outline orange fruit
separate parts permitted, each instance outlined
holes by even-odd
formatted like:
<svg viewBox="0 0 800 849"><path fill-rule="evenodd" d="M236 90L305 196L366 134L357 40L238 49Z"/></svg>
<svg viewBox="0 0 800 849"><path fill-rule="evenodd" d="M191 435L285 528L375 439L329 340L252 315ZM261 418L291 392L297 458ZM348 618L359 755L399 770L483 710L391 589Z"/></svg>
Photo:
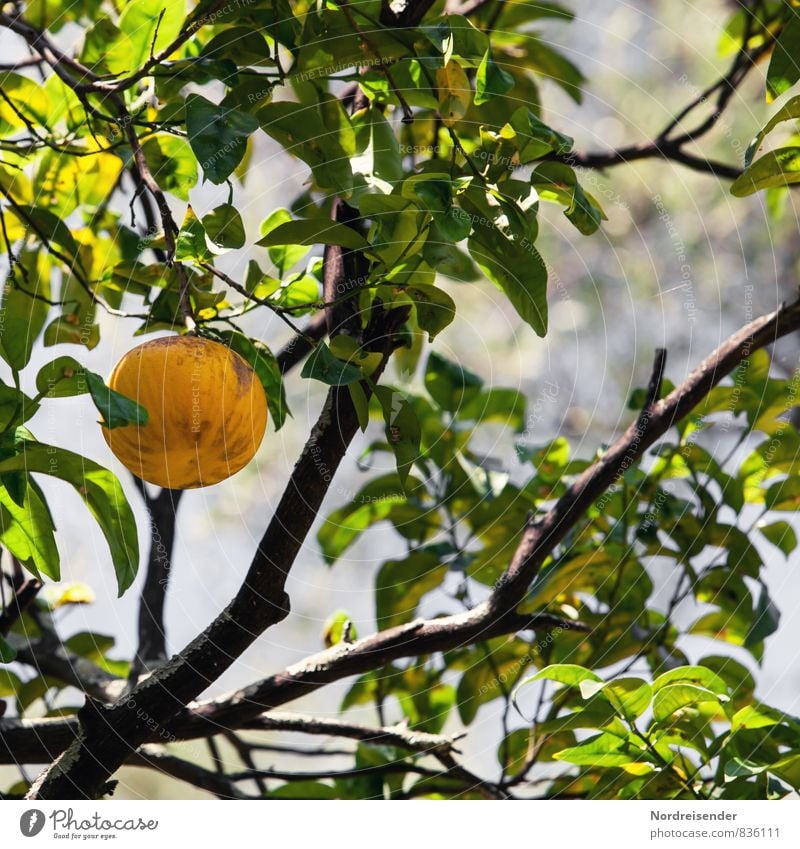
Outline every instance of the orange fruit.
<svg viewBox="0 0 800 849"><path fill-rule="evenodd" d="M264 435L267 419L267 402L262 386L254 371L244 359L223 344L196 336L173 336L147 342L126 353L116 365L108 381L110 388L140 403L148 411L148 422L145 426L129 425L101 430L114 455L134 474L148 482L173 489L189 489L215 484L238 472L254 457Z"/></svg>

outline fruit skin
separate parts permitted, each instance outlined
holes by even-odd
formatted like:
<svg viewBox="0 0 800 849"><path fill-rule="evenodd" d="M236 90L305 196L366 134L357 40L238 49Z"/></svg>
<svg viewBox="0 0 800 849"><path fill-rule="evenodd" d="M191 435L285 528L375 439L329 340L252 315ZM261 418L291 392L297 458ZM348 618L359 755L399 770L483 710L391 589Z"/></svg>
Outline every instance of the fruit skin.
<svg viewBox="0 0 800 849"><path fill-rule="evenodd" d="M110 387L144 406L148 413L148 423L144 426L129 425L110 429L103 427L102 432L113 453L131 472L148 482L172 489L190 489L215 484L238 472L253 458L263 438L267 421L267 402L262 386L252 368L237 354L218 342L195 336L173 336L149 341L127 352L116 365L108 381Z"/></svg>

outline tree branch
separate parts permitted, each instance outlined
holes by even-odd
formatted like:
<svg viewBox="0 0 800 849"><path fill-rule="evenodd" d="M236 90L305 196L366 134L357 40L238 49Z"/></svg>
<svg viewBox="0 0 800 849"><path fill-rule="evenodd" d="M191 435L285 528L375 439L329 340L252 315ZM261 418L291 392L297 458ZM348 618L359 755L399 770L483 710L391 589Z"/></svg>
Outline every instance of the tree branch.
<svg viewBox="0 0 800 849"><path fill-rule="evenodd" d="M380 23L385 26L396 27L413 27L420 23L422 19L437 0L383 0L380 13Z"/></svg>
<svg viewBox="0 0 800 849"><path fill-rule="evenodd" d="M696 171L713 175L723 179L734 180L742 173L741 169L713 160L687 153L682 147L668 142L654 142L603 152L581 154L576 152L560 156L555 154L543 157L547 160L564 162L574 168L583 168L601 170L620 164L626 164L645 159L657 158L676 162Z"/></svg>
<svg viewBox="0 0 800 849"><path fill-rule="evenodd" d="M235 786L238 778L207 769L191 762L167 753L154 746L147 745L134 753L128 762L130 766L147 767L211 793L219 799L234 799L241 800L257 798L244 793Z"/></svg>
<svg viewBox="0 0 800 849"><path fill-rule="evenodd" d="M324 310L312 318L301 333L292 338L276 356L280 372L284 375L302 361L311 351L313 347L310 340L318 340L325 337L327 330L327 317Z"/></svg>
<svg viewBox="0 0 800 849"><path fill-rule="evenodd" d="M0 613L0 636L7 636L11 628L37 596L43 585L40 581L34 578L28 578L12 587L12 596L9 602Z"/></svg>
<svg viewBox="0 0 800 849"><path fill-rule="evenodd" d="M585 631L585 626L546 614L526 615L514 613L493 617L486 602L464 613L427 620L421 619L374 634L351 643L342 643L305 659L281 672L234 692L197 704L182 714L175 726L188 730L194 724L211 723L213 727L243 727L267 711L306 695L329 683L378 668L388 662L402 658L415 657L462 647L497 636L529 630L538 631L577 628Z"/></svg>
<svg viewBox="0 0 800 849"><path fill-rule="evenodd" d="M163 488L155 498L148 494L145 483L137 478L150 517L151 529L151 540L146 574L140 597L138 624L138 646L131 670L130 682L135 682L142 673L150 672L167 659L166 634L164 623L164 605L170 574L175 535L175 526L177 510L183 491Z"/></svg>
<svg viewBox="0 0 800 849"><path fill-rule="evenodd" d="M16 660L36 670L39 674L54 677L94 698L111 701L119 697L125 688L124 680L111 674L85 658L72 654L56 639L45 639L33 642L11 635L10 642L17 653Z"/></svg>
<svg viewBox="0 0 800 849"><path fill-rule="evenodd" d="M282 731L347 738L374 745L389 745L420 753L431 753L436 751L449 752L453 750L456 737L431 734L411 729L404 725L396 725L387 727L373 728L332 719L324 719L296 714L275 712L261 715L249 721L242 727L249 730Z"/></svg>
<svg viewBox="0 0 800 849"><path fill-rule="evenodd" d="M714 128L739 86L760 59L772 49L777 33L752 50L745 48L750 37L745 33L742 48L738 51L728 72L701 92L674 117L651 141L608 151L582 154L574 152L561 156L554 154L544 158L564 162L572 166L600 170L616 165L651 158L659 158L676 162L696 171L707 173L724 179L735 180L743 171L739 168L687 152L683 149L685 145L695 142ZM692 129L676 137L670 137L673 132L689 114L702 105L706 104L715 93L717 96L712 114ZM461 14L468 14L484 5L479 0L470 11Z"/></svg>

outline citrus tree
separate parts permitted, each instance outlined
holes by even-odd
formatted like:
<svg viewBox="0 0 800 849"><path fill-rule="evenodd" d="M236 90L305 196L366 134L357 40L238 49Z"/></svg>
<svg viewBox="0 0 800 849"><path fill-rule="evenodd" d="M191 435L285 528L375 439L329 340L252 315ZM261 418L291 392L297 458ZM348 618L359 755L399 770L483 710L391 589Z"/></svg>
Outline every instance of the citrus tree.
<svg viewBox="0 0 800 849"><path fill-rule="evenodd" d="M549 284L558 285L559 256L539 254L538 236L553 224L541 208L554 203L578 233L591 239L606 219L592 176L640 158L668 160L728 183L733 199L764 190L775 208L798 175L798 147L769 145L800 116L800 98L781 97L800 79L800 12L789 2L743 2L725 27L729 67L649 142L586 154L549 118L540 91L552 82L579 105L586 82L579 67L544 36L552 20L569 21L573 13L557 3L489 0L296 0L32 0L7 3L0 14L5 62L0 73L0 241L6 276L0 311L0 543L4 549L0 627L0 762L44 769L4 789L7 795L40 799L97 798L114 792L116 771L127 763L166 773L220 797L371 798L776 798L800 788L800 721L756 698L756 670L780 615L764 577L765 559L796 558L798 372L776 372L771 347L800 328L800 303L788 287L775 311L751 320L690 369L669 369L662 349L626 403L626 425L587 456L573 455L566 437L535 445L530 399L447 358L437 343L469 289L491 287L519 316L518 334L546 336ZM169 658L162 617L181 489L225 478L250 460L264 432L293 427L284 382L324 383L327 395L235 596L194 640ZM378 522L397 532L392 558L374 563L375 632L357 635L347 613L332 611L320 653L226 695L203 695L261 634L291 614L285 582L309 533L331 567ZM103 532L119 592L141 593L137 653L121 660L108 636L68 630L55 609L86 600L78 586L50 596L39 591L61 577L57 533L40 481L48 475L74 488ZM118 479L104 464L36 438L36 415L77 394L97 406L106 441L139 483ZM760 62L769 101L782 98L740 162L709 159L694 144L715 129L738 87ZM246 229L240 207L243 180L266 179L257 159L266 136L302 165L304 182L284 208L262 208L258 232ZM262 767L258 748L281 731L353 740L345 765L301 772ZM367 456L393 456L392 472L366 475L355 498L323 501L358 431L367 433ZM478 775L458 750L480 708L500 705L496 767ZM86 368L81 353L102 343L106 329L136 318L133 357L101 375ZM345 678L349 685L335 720L282 712L279 707ZM525 478L513 477L482 450L486 431L500 427L515 435ZM151 550L142 557L129 498L144 496L151 518ZM211 769L187 740L207 740L217 766ZM686 636L718 641L716 650L690 653ZM224 202L202 207L202 186L219 186ZM53 347L50 363L30 369L36 346ZM374 709L372 725L347 718L353 706ZM233 767L218 756L221 739L241 761ZM177 456L190 455L194 476L178 473ZM273 317L258 337L249 314ZM187 367L175 351L207 352ZM141 480L166 486L155 495Z"/></svg>

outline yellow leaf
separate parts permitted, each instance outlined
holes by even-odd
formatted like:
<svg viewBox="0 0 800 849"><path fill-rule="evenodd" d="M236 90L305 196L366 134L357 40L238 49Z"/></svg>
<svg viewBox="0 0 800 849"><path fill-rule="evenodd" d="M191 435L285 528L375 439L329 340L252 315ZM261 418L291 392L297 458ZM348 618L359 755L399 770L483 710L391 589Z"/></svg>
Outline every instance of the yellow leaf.
<svg viewBox="0 0 800 849"><path fill-rule="evenodd" d="M96 597L94 592L87 584L80 582L72 582L74 583L62 584L53 586L46 589L44 593L45 599L53 609L72 604L90 604L94 602Z"/></svg>
<svg viewBox="0 0 800 849"><path fill-rule="evenodd" d="M456 61L451 59L444 68L438 69L436 74L439 102L439 110L442 121L448 127L452 126L464 117L471 103L472 93L470 83L463 69Z"/></svg>

